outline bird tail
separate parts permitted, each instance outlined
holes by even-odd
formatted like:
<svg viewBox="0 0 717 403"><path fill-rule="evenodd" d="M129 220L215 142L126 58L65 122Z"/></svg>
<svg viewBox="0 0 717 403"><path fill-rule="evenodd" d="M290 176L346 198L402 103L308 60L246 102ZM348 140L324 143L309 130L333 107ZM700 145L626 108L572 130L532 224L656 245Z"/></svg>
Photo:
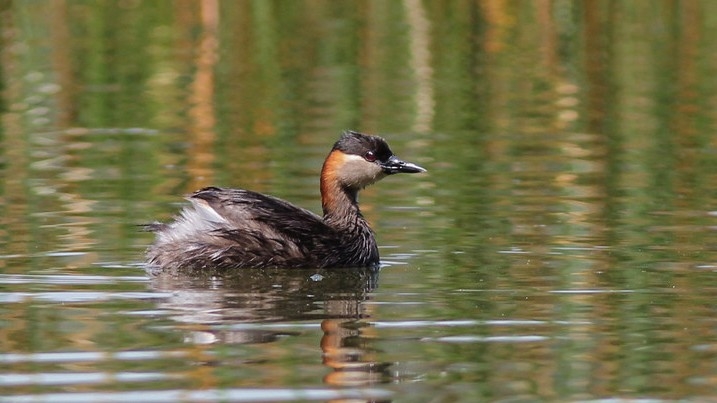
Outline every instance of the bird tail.
<svg viewBox="0 0 717 403"><path fill-rule="evenodd" d="M155 221L156 222L141 224L137 224L137 227L141 228L140 229L140 231L149 232L158 232L163 230L167 228L167 224Z"/></svg>

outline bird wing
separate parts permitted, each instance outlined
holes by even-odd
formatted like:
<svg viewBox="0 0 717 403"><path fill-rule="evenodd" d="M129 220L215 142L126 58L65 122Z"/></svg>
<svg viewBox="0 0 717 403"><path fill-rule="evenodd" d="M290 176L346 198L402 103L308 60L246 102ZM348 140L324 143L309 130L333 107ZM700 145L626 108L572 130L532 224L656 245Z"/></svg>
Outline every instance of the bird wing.
<svg viewBox="0 0 717 403"><path fill-rule="evenodd" d="M296 206L278 198L242 189L228 189L209 187L197 191L188 198L207 220L214 222L220 229L226 233L237 231L261 233L263 237L278 239L285 241L300 241L310 246L311 240L333 236L334 230L325 223L321 217L308 210Z"/></svg>

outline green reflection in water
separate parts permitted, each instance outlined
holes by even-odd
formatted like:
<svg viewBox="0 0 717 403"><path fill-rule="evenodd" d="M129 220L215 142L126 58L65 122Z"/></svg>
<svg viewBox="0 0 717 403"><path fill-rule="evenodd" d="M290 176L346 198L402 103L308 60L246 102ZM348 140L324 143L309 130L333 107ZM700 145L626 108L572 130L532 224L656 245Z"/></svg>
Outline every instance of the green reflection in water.
<svg viewBox="0 0 717 403"><path fill-rule="evenodd" d="M415 397L434 395L450 400L516 398L552 400L614 397L697 398L714 394L714 357L715 177L715 18L715 2L490 2L405 1L87 2L80 1L0 2L0 159L2 204L0 278L0 348L7 353L107 352L150 351L135 363L120 355L33 366L31 359L10 366L13 373L154 371L179 376L179 380L77 385L88 390L211 388L314 386L352 381L342 369L353 357L371 383L395 382L397 391ZM319 212L317 174L330 146L344 128L383 133L400 156L428 167L429 173L417 178L391 178L362 193L362 207L376 229L386 265L376 287L306 289L310 275L272 274L263 280L192 279L161 284L122 279L143 274L138 267L151 236L137 232L134 225L174 214L182 194L208 184L238 186L273 193ZM9 393L68 392L69 388L32 382ZM75 279L98 275L100 283L55 283L44 275Z"/></svg>

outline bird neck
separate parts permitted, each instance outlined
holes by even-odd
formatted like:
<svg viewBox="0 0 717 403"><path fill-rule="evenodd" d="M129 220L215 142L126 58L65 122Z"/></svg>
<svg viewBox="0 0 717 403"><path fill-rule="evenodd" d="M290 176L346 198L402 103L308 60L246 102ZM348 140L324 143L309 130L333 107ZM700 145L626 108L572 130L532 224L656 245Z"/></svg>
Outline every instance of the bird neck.
<svg viewBox="0 0 717 403"><path fill-rule="evenodd" d="M379 261L379 253L373 232L361 214L358 204L358 187L348 185L342 181L342 170L346 165L346 156L338 150L333 150L325 161L321 173L320 184L324 222L336 231L336 242L342 247L337 262L344 266L356 266L377 265Z"/></svg>
<svg viewBox="0 0 717 403"><path fill-rule="evenodd" d="M322 200L322 207L324 215L324 220L331 224L343 227L347 227L354 226L364 221L359 208L357 199L358 189L344 185L341 180L341 169L345 164L346 157L341 151L333 150L327 157L323 165L320 178L320 185Z"/></svg>
<svg viewBox="0 0 717 403"><path fill-rule="evenodd" d="M351 225L356 224L357 220L363 221L363 217L359 209L356 190L348 189L335 182L326 181L322 179L321 185L322 205L325 220L338 225L343 224Z"/></svg>

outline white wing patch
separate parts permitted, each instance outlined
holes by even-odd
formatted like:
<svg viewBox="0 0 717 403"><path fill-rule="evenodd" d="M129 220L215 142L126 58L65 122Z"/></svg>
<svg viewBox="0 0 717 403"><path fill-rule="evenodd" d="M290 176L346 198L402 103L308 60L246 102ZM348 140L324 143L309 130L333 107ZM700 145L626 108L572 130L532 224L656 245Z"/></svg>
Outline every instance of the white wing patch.
<svg viewBox="0 0 717 403"><path fill-rule="evenodd" d="M192 205L195 209L195 212L205 221L217 224L222 224L227 223L227 220L222 216L208 204L205 200L197 199L191 199Z"/></svg>
<svg viewBox="0 0 717 403"><path fill-rule="evenodd" d="M173 242L185 240L192 240L196 239L198 234L203 234L221 228L227 224L227 220L218 213L210 206L204 200L190 199L192 205L184 208L181 212L179 217L162 232L158 233L158 242Z"/></svg>

